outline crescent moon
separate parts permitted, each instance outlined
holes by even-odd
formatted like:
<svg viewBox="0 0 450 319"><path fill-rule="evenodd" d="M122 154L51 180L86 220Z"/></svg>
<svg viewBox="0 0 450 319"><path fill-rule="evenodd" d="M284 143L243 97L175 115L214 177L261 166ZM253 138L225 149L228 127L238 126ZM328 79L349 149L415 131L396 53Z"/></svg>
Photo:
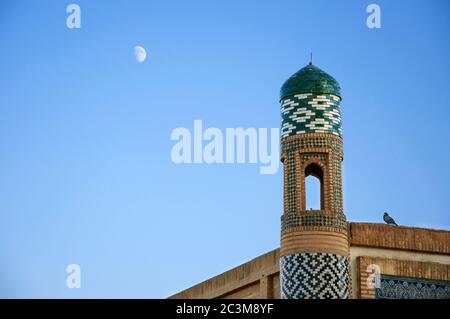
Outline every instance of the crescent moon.
<svg viewBox="0 0 450 319"><path fill-rule="evenodd" d="M145 61L147 54L145 49L141 46L135 46L134 49L134 54L137 61L141 63Z"/></svg>

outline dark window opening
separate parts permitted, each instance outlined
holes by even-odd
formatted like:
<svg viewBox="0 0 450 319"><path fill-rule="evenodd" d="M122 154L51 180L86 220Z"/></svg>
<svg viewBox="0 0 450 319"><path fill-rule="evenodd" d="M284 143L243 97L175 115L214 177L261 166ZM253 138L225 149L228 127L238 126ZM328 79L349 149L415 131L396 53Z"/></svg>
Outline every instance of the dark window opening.
<svg viewBox="0 0 450 319"><path fill-rule="evenodd" d="M324 209L324 205L323 200L324 200L323 191L323 172L321 168L316 164L312 163L306 167L305 172L305 209L310 210L320 210Z"/></svg>

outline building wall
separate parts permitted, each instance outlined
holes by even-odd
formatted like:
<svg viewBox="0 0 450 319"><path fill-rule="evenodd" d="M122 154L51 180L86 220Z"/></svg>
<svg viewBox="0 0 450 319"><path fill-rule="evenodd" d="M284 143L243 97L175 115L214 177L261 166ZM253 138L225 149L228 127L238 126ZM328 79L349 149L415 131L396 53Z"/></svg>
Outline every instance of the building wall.
<svg viewBox="0 0 450 319"><path fill-rule="evenodd" d="M352 293L352 298L376 298L376 287L370 289L367 284L368 277L372 274L375 267L379 268L381 278L406 278L447 285L450 293L450 231L405 227L390 226L382 224L358 223L350 223L350 258ZM246 299L251 298L276 299L280 298L279 273L279 248L228 271L170 297L183 299L200 298L229 298Z"/></svg>
<svg viewBox="0 0 450 319"><path fill-rule="evenodd" d="M205 299L216 298L232 298L247 299L252 298L277 299L280 297L279 286L279 249L276 249L228 271L183 291L170 297L171 298L189 299L196 298Z"/></svg>
<svg viewBox="0 0 450 319"><path fill-rule="evenodd" d="M441 286L441 297L450 298L450 232L437 230L403 227L398 227L374 224L351 224L351 235L352 233L350 260L352 276L352 289L354 298L372 299L386 294L392 298L396 297L409 298L433 298L428 290L437 290L436 285ZM374 288L371 284L375 271L379 272L381 280L380 286ZM368 278L372 275L371 279L368 284Z"/></svg>

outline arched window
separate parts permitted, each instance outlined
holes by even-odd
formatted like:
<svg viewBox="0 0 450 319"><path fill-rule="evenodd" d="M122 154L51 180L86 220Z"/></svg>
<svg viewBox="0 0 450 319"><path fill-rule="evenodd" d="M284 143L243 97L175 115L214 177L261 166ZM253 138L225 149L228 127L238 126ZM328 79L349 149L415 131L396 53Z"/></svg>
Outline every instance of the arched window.
<svg viewBox="0 0 450 319"><path fill-rule="evenodd" d="M311 209L316 210L320 210L324 209L323 179L323 172L321 167L314 163L310 163L305 169L305 209L307 210Z"/></svg>

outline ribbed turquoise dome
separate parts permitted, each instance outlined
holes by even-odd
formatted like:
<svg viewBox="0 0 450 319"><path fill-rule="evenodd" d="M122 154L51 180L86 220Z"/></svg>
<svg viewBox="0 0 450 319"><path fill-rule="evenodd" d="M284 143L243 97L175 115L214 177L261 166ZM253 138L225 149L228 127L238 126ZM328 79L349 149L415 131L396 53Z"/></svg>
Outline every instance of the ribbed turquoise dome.
<svg viewBox="0 0 450 319"><path fill-rule="evenodd" d="M340 87L338 82L331 76L319 68L310 63L310 64L298 71L285 82L281 88L280 93L280 100L292 95L304 93L329 94L333 94L340 97Z"/></svg>

